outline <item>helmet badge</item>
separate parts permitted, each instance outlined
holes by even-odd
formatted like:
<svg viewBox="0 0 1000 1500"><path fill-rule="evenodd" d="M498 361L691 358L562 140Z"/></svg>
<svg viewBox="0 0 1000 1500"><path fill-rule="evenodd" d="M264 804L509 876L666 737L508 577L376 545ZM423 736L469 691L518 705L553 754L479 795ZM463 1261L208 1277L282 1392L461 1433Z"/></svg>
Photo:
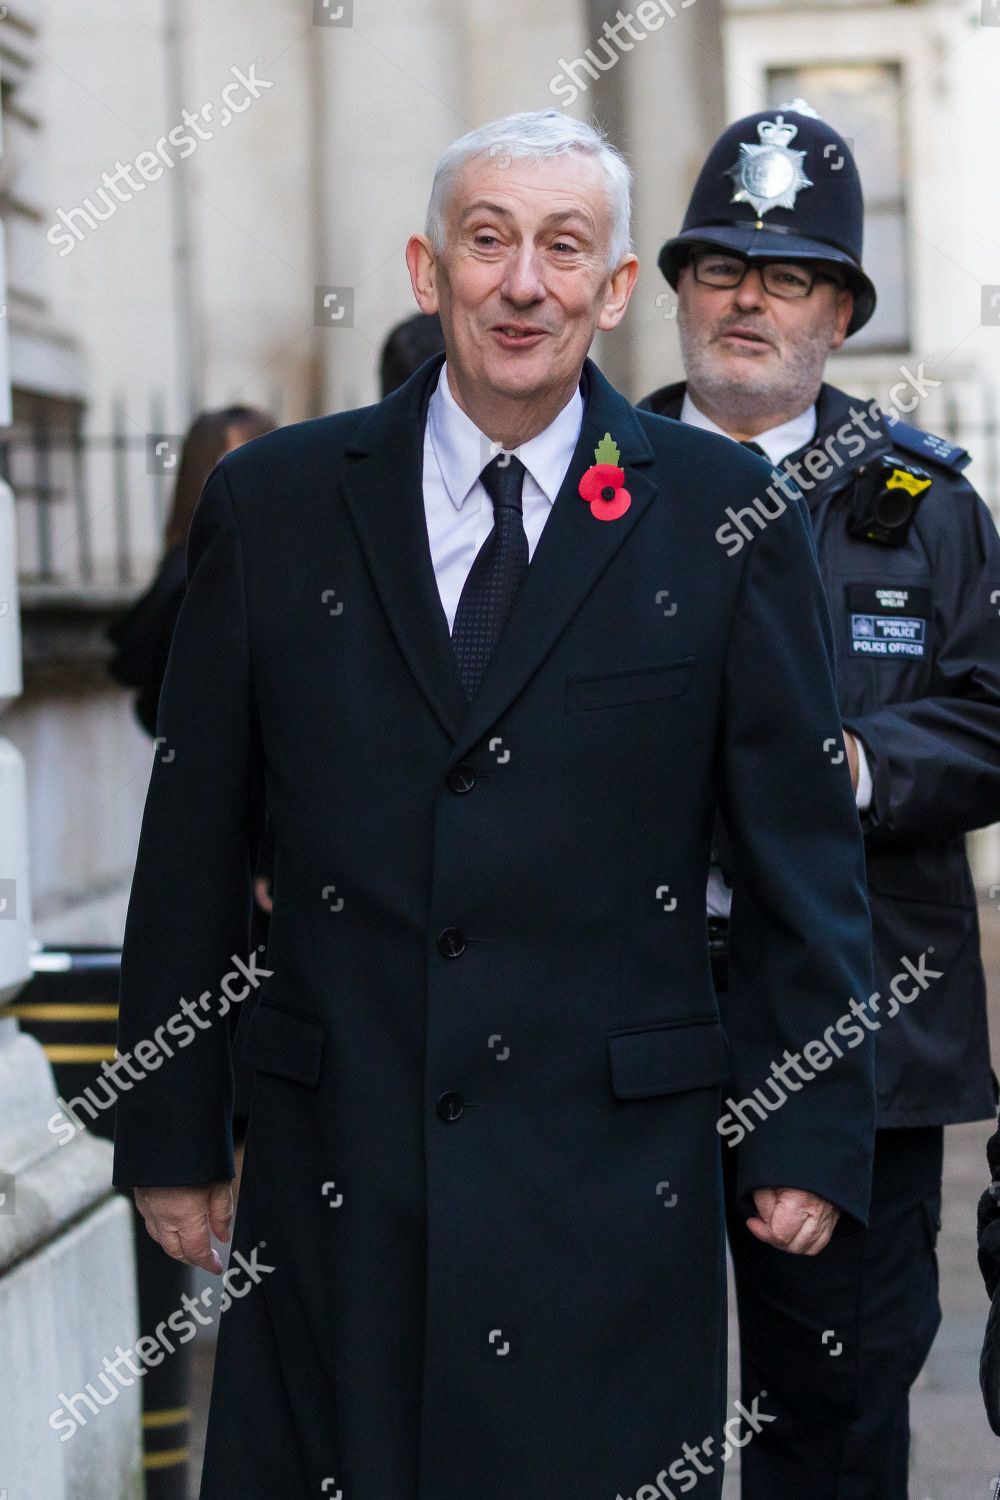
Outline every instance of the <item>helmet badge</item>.
<svg viewBox="0 0 1000 1500"><path fill-rule="evenodd" d="M790 143L798 133L798 126L786 122L782 113L773 121L760 121L757 128L761 144L741 143L738 161L727 171L736 184L731 203L747 202L759 216L777 207L793 210L798 191L813 185L803 169L806 151L791 149Z"/></svg>

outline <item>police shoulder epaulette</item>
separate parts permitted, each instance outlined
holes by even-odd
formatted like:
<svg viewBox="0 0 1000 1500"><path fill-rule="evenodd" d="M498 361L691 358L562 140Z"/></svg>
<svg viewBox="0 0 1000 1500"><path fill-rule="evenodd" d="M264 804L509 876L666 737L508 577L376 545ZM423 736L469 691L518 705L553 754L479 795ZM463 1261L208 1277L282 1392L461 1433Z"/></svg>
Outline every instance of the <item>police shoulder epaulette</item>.
<svg viewBox="0 0 1000 1500"><path fill-rule="evenodd" d="M920 459L927 460L957 472L963 470L971 461L971 455L962 447L902 421L898 421L888 425L889 436L893 445Z"/></svg>

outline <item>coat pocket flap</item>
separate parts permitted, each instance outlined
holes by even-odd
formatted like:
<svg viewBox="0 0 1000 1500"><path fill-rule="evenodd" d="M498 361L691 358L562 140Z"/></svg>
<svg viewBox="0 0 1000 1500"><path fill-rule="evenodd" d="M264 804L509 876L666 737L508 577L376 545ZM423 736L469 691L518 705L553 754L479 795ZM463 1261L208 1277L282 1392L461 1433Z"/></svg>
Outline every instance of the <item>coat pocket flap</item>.
<svg viewBox="0 0 1000 1500"><path fill-rule="evenodd" d="M873 892L893 898L938 905L951 905L974 909L977 904L976 891L969 869L964 840L962 836L934 846L899 848L888 846L866 850L868 885Z"/></svg>
<svg viewBox="0 0 1000 1500"><path fill-rule="evenodd" d="M638 1098L713 1086L725 1081L729 1074L728 1046L721 1022L712 1020L687 1024L671 1024L610 1034L607 1039L610 1058L612 1091L617 1098Z"/></svg>
<svg viewBox="0 0 1000 1500"><path fill-rule="evenodd" d="M315 1086L319 1081L324 1034L321 1022L279 1007L260 999L248 1021L242 1058L253 1068L304 1084Z"/></svg>
<svg viewBox="0 0 1000 1500"><path fill-rule="evenodd" d="M590 710L655 700L681 694L690 686L696 659L692 657L685 657L663 665L646 667L607 674L585 676L573 675L567 681L568 706L573 709Z"/></svg>

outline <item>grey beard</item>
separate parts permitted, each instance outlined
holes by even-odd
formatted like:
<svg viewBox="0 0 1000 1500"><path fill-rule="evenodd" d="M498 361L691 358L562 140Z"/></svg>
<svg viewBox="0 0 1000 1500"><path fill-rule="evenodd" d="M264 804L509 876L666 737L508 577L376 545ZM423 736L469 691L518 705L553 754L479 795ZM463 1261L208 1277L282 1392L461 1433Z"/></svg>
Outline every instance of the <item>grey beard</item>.
<svg viewBox="0 0 1000 1500"><path fill-rule="evenodd" d="M710 343L697 340L683 319L678 319L682 357L688 383L696 396L699 392L719 411L727 412L735 419L752 418L756 420L773 413L779 419L803 411L815 401L829 353L832 327L801 335L796 341L785 343L778 365L772 362L769 369L755 369L752 356L746 359L746 376L739 382L719 369L719 363Z"/></svg>

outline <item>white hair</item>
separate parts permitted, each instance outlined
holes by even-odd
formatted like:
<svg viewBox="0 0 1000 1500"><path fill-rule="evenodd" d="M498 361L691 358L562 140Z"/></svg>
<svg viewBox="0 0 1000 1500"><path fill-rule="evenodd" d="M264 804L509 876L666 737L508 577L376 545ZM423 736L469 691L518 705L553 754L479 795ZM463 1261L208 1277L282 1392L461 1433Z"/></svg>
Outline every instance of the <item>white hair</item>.
<svg viewBox="0 0 1000 1500"><path fill-rule="evenodd" d="M425 232L438 256L445 250L447 204L456 176L467 161L484 152L497 157L538 159L561 155L573 150L595 157L604 168L612 226L607 268L610 275L633 248L631 237L631 171L623 156L600 129L575 119L552 107L543 111L517 113L488 123L453 141L437 161L427 210Z"/></svg>

